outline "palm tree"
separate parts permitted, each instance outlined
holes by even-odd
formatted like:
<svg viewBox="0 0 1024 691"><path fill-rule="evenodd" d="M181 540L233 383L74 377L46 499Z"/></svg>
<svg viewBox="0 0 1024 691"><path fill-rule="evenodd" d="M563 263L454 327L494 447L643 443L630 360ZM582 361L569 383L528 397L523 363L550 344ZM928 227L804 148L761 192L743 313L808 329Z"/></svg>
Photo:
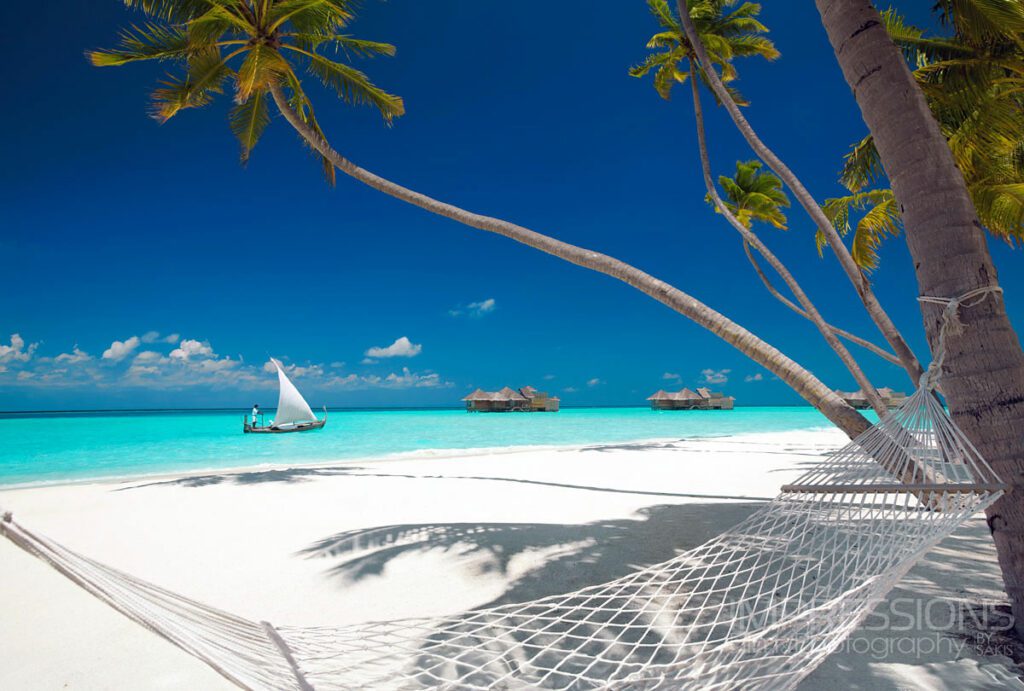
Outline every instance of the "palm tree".
<svg viewBox="0 0 1024 691"><path fill-rule="evenodd" d="M734 178L723 175L718 176L718 183L725 193L724 206L731 213L747 228L751 228L753 221L765 222L777 229L786 230L787 219L782 209L790 206L789 197L783 192L781 179L769 172L762 170L763 164L756 160L736 163L736 172ZM709 193L707 200L713 202Z"/></svg>
<svg viewBox="0 0 1024 691"><path fill-rule="evenodd" d="M690 5L690 15L711 62L722 70L722 79L726 84L733 81L739 76L732 62L734 58L759 56L772 61L780 55L773 43L762 34L769 31L757 18L761 8L758 3L744 2L739 8L729 11L738 0L694 0ZM662 29L648 41L647 48L653 51L641 63L629 69L630 76L642 77L653 71L654 87L662 98L669 100L674 84L683 84L691 74L690 63L694 55L692 46L681 25L666 0L647 0L647 5ZM730 92L738 103L746 103L735 89L730 88Z"/></svg>
<svg viewBox="0 0 1024 691"><path fill-rule="evenodd" d="M707 79L696 67L695 43L711 45L708 63L722 66L722 81L734 81L738 74L731 62L733 56L760 56L772 60L779 54L770 40L760 34L768 31L756 18L761 6L746 2L734 11L727 12L737 0L696 0L691 6L689 19L700 39L692 42L664 0L647 0L650 10L663 29L646 44L653 52L639 65L629 71L633 77L642 77L653 71L655 87L661 97L669 100L672 84L690 82L702 171L708 195L715 207L741 235L747 255L771 293L789 306L796 307L771 287L749 249L754 248L783 280L802 308L796 308L796 312L812 321L860 387L876 412L884 414L887 407L860 366L839 339L836 330L826 322L791 273L752 231L750 221L739 218L720 197L712 180L697 79ZM751 197L750 204L758 203L765 207L775 203L770 197ZM744 174L743 184L754 184L753 169L749 175ZM725 87L732 103L739 97L736 91ZM771 185L771 179L764 177L762 185ZM738 196L743 190L735 189Z"/></svg>
<svg viewBox="0 0 1024 691"><path fill-rule="evenodd" d="M914 263L921 296L956 297L979 288L999 285L969 188L925 96L870 0L815 0L844 77L850 85L901 210L905 235ZM989 295L984 301L958 311L962 327L946 334L942 387L954 419L1011 489L987 511L1018 633L1024 633L1024 502L1019 498L1024 487L1024 350L1007 316L1001 295ZM926 302L921 304L926 332L933 348L938 344L942 307ZM1006 11L1014 3L977 0L970 7ZM957 2L943 2L955 12ZM957 17L958 22L970 21L970 15Z"/></svg>
<svg viewBox="0 0 1024 691"><path fill-rule="evenodd" d="M329 49L356 56L394 53L388 44L364 41L343 33L354 15L348 0L123 0L127 6L144 12L148 22L123 32L120 44L116 49L91 51L88 55L96 66L112 66L147 60L168 61L182 66L183 74L158 88L153 95L155 117L169 119L184 109L204 106L228 87L233 87L235 104L230 122L241 142L244 161L269 122L269 99L305 142L321 157L331 182L336 169L388 195L473 228L498 234L572 263L611 276L648 295L714 333L777 376L852 438L871 424L806 369L746 329L686 293L616 258L571 244L503 220L471 212L401 186L352 163L332 148L320 127L299 75L304 72L315 76L348 103L373 105L388 121L404 112L401 100L379 88L355 67L323 55Z"/></svg>
<svg viewBox="0 0 1024 691"><path fill-rule="evenodd" d="M946 0L942 14L955 32L951 37L930 37L890 9L881 14L889 35L915 68L914 74L964 176L981 223L994 235L1012 243L1024 239L1024 50L1024 3L986 0ZM848 224L849 210L869 210L855 228L852 252L857 263L868 270L877 266L877 248L886 237L899 232L899 214L891 189L864 190L884 175L871 134L854 145L845 158L840 180L852 194L825 201L825 214Z"/></svg>
<svg viewBox="0 0 1024 691"><path fill-rule="evenodd" d="M814 221L838 259L842 268L853 285L867 312L899 359L908 375L916 383L923 373L923 368L894 324L879 302L863 272L854 260L839 234L800 180L758 136L739 108L739 104L733 97L728 86L724 82L725 75L720 76L714 67L715 59L703 44L697 23L687 10L687 0L676 0L681 24L688 45L692 50L691 63L696 65L704 81L712 90L718 100L726 109L737 128L757 155L781 178L793 193L799 204ZM695 7L701 6L703 0L690 0Z"/></svg>

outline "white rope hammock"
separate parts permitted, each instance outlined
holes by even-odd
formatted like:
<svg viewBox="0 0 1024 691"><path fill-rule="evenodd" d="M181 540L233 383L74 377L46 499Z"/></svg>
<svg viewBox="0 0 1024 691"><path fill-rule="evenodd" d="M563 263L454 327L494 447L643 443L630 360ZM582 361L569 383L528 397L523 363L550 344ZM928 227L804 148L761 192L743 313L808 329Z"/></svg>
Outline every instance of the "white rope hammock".
<svg viewBox="0 0 1024 691"><path fill-rule="evenodd" d="M455 616L376 622L340 627L275 627L214 609L88 559L22 527L6 514L0 524L0 532L121 612L205 662L242 687L256 689L671 689L792 688L834 650L920 557L958 527L963 520L995 501L1006 487L950 418L931 391L938 374L944 337L962 301L998 289L984 289L948 303L935 363L922 378L922 386L900 407L782 491L780 495L737 526L700 547L608 583L522 603L469 611Z"/></svg>

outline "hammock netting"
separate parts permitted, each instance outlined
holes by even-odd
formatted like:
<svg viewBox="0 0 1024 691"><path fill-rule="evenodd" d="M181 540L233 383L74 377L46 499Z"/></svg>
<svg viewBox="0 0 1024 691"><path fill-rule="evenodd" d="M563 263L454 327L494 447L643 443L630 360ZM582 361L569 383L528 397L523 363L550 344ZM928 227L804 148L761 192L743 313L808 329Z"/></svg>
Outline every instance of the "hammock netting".
<svg viewBox="0 0 1024 691"><path fill-rule="evenodd" d="M792 688L843 642L916 560L970 516L995 501L1005 487L925 386L857 439L825 459L740 524L702 546L610 582L523 603L472 610L458 615L335 626L296 628L247 620L193 601L93 561L32 532L7 517L0 527L8 537L123 613L200 659L240 686L256 689L671 689Z"/></svg>

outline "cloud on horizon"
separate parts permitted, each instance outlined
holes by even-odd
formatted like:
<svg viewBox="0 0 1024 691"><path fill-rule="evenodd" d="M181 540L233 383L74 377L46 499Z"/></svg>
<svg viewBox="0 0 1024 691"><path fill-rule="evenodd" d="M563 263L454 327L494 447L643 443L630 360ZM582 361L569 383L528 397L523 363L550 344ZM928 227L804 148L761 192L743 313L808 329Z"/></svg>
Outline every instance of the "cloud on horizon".
<svg viewBox="0 0 1024 691"><path fill-rule="evenodd" d="M0 344L0 372L6 371L9 363L27 362L32 358L39 344L35 343L30 344L27 348L24 340L18 333L13 333L10 338L10 346L6 345Z"/></svg>
<svg viewBox="0 0 1024 691"><path fill-rule="evenodd" d="M267 375L276 371L271 362L248 364L241 358L218 354L207 340L181 339L176 348L170 348L169 337L153 337L150 332L141 337L134 336L122 341L114 341L98 359L75 345L72 350L53 357L36 357L37 343L28 345L20 335L13 333L10 345L0 345L0 386L43 386L53 388L78 388L179 390L202 386L218 388L265 389L273 386L275 379ZM344 362L334 361L329 364L312 363L283 365L287 374L308 389L321 390L406 389L413 388L446 388L455 386L433 371L412 371L408 367L386 374L360 374L343 372ZM397 351L419 352L420 346L399 338ZM139 350L140 345L148 341L151 349Z"/></svg>

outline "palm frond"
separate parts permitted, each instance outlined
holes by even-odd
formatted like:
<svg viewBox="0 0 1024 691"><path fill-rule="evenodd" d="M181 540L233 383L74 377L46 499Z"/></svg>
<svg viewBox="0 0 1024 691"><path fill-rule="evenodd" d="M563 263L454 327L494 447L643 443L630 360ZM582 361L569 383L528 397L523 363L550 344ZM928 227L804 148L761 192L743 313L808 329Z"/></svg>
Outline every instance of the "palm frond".
<svg viewBox="0 0 1024 691"><path fill-rule="evenodd" d="M878 250L885 238L899 235L901 222L895 197L891 197L887 200L881 202L870 208L857 224L851 247L851 254L856 263L862 268L868 271L876 269L879 261Z"/></svg>
<svg viewBox="0 0 1024 691"><path fill-rule="evenodd" d="M211 4L222 4L216 0L123 0L125 6L129 9L139 10L147 15L166 22L186 22L200 15L208 9Z"/></svg>
<svg viewBox="0 0 1024 691"><path fill-rule="evenodd" d="M397 53L395 46L387 43L358 39L348 35L333 35L325 36L317 34L297 33L286 33L281 36L294 40L298 46L310 51L316 51L320 46L328 45L347 54L362 57L372 57L379 55L393 56Z"/></svg>
<svg viewBox="0 0 1024 691"><path fill-rule="evenodd" d="M270 120L267 98L267 92L265 88L258 88L252 92L247 100L234 106L229 113L229 123L232 131L240 142L241 148L241 160L243 165L248 162L252 150L258 142Z"/></svg>
<svg viewBox="0 0 1024 691"><path fill-rule="evenodd" d="M152 116L163 123L182 109L206 106L212 99L213 94L222 93L224 80L232 73L227 64L227 59L217 51L209 51L191 58L185 78L171 78L163 83L162 87L155 90L152 95Z"/></svg>
<svg viewBox="0 0 1024 691"><path fill-rule="evenodd" d="M359 105L370 105L378 109L386 121L390 123L394 117L401 116L404 112L404 104L400 97L390 94L372 84L364 73L349 66L328 59L317 53L286 45L285 48L302 54L308 58L307 67L309 72L320 79L324 85L331 88L346 102Z"/></svg>
<svg viewBox="0 0 1024 691"><path fill-rule="evenodd" d="M297 33L331 35L336 34L338 29L344 26L354 17L349 3L341 0L283 0L272 5L266 15L265 21L267 32L277 31L289 23Z"/></svg>
<svg viewBox="0 0 1024 691"><path fill-rule="evenodd" d="M992 233L1011 243L1024 241L1024 181L1000 184L979 184L972 187L970 191L976 208L983 223Z"/></svg>
<svg viewBox="0 0 1024 691"><path fill-rule="evenodd" d="M254 91L268 85L271 80L284 73L287 68L285 60L277 50L265 44L258 44L253 46L247 51L246 56L238 70L236 82L235 102L240 104L246 102Z"/></svg>
<svg viewBox="0 0 1024 691"><path fill-rule="evenodd" d="M879 260L878 250L886 237L899 235L902 221L899 212L899 207L891 190L887 189L874 189L837 198L826 199L821 208L826 216L840 235L845 236L851 231L850 217L852 211L861 211L866 209L867 213L857 223L851 247L851 253L856 263L863 269L869 271L877 268ZM827 242L820 230L815 235L816 246L820 256Z"/></svg>
<svg viewBox="0 0 1024 691"><path fill-rule="evenodd" d="M140 26L134 25L122 31L119 37L118 47L113 49L100 49L87 52L87 57L94 66L102 67L123 65L132 62L150 60L168 60L181 61L186 59L192 50L188 35L183 29L154 23L147 23Z"/></svg>
<svg viewBox="0 0 1024 691"><path fill-rule="evenodd" d="M850 192L857 192L872 183L884 174L880 157L874 144L873 137L869 135L852 147L849 153L844 156L844 160L840 175L840 181Z"/></svg>

